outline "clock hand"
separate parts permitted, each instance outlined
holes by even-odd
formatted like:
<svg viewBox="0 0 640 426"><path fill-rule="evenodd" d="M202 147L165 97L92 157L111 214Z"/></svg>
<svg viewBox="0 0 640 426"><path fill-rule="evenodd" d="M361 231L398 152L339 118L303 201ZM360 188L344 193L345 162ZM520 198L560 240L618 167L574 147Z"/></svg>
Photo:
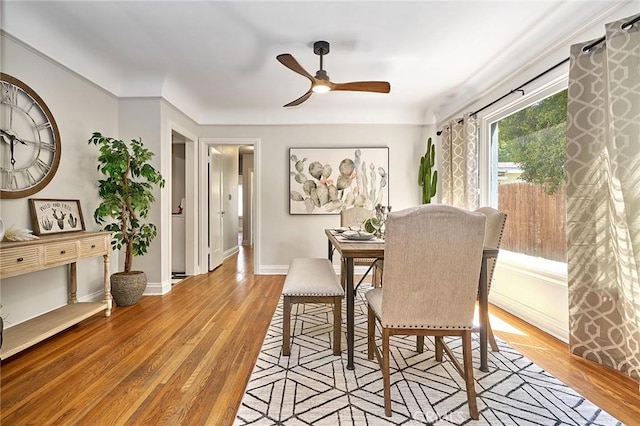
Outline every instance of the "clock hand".
<svg viewBox="0 0 640 426"><path fill-rule="evenodd" d="M14 157L14 149L16 141L20 142L26 145L26 143L18 138L16 136L9 133L2 129L0 129L0 132L2 135L3 140L6 142L6 138L10 139L9 140L10 148L10 160L12 167L13 168L14 168L16 161Z"/></svg>
<svg viewBox="0 0 640 426"><path fill-rule="evenodd" d="M0 129L0 133L2 134L2 138L5 143L9 143L9 142L14 136L2 129Z"/></svg>
<svg viewBox="0 0 640 426"><path fill-rule="evenodd" d="M14 138L11 138L10 141L10 151L11 157L10 161L12 166L12 168L14 168L16 161L14 158L14 147L15 145Z"/></svg>
<svg viewBox="0 0 640 426"><path fill-rule="evenodd" d="M14 140L21 143L25 145L27 145L27 143L23 140L14 135L9 133L6 131L2 129L0 129L0 133L2 134L3 140L6 142L4 143L8 143L6 138L9 138L10 141L14 141Z"/></svg>

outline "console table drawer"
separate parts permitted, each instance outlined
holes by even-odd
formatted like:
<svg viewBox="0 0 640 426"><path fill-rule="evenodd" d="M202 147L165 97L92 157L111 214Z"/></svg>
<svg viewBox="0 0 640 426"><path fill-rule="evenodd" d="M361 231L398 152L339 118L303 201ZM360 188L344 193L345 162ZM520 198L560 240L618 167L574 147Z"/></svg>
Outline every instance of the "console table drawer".
<svg viewBox="0 0 640 426"><path fill-rule="evenodd" d="M65 242L61 242L48 244L44 245L44 264L46 265L70 261L78 257L78 247L75 241L69 241Z"/></svg>
<svg viewBox="0 0 640 426"><path fill-rule="evenodd" d="M107 239L104 237L96 237L92 238L87 238L80 240L80 257L90 257L105 253L107 249Z"/></svg>
<svg viewBox="0 0 640 426"><path fill-rule="evenodd" d="M0 273L2 276L11 275L19 271L32 270L38 270L40 265L39 247L35 246L31 246L29 247L17 247L0 251Z"/></svg>

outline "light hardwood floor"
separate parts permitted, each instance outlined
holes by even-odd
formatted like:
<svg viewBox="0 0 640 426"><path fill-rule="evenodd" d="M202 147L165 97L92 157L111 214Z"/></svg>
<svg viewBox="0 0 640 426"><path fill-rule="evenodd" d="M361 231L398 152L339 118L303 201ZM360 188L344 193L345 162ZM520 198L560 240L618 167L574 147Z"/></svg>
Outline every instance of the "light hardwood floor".
<svg viewBox="0 0 640 426"><path fill-rule="evenodd" d="M190 278L177 285L169 294L159 297L146 297L136 306L115 309L110 319L97 315L1 363L1 425L8 425L231 425L282 289L284 276L253 276L252 251L245 247L212 273ZM640 400L637 383L611 370L570 355L566 345L504 312L494 308L492 313L497 334L528 357L628 425L640 424Z"/></svg>

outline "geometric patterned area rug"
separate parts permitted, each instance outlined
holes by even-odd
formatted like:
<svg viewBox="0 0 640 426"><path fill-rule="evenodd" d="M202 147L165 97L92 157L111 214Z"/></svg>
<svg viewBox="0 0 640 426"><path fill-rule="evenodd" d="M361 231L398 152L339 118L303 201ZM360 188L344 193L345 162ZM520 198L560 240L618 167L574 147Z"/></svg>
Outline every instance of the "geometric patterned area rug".
<svg viewBox="0 0 640 426"><path fill-rule="evenodd" d="M370 288L363 285L356 298L354 371L346 370L346 335L343 328L342 356L333 356L331 348L333 315L331 305L310 304L294 305L292 309L292 344L290 357L282 356L282 298L274 315L233 425L464 425L622 425L619 421L543 370L499 339L500 352L489 352L489 373L479 371L479 351L474 348L474 374L480 420L472 421L469 415L464 382L445 355L441 364L435 361L432 341L425 337L425 351L419 355L415 350L415 337L393 337L391 345L391 376L392 418L384 415L382 376L376 360L367 360L366 332L367 322L366 305L363 294ZM447 344L459 357L461 352L460 339L450 339Z"/></svg>

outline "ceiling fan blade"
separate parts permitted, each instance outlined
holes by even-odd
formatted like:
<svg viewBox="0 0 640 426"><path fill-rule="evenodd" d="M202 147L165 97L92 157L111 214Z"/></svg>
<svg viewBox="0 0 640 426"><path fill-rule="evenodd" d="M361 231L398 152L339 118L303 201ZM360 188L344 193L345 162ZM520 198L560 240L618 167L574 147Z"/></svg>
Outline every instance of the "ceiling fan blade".
<svg viewBox="0 0 640 426"><path fill-rule="evenodd" d="M390 93L390 85L388 82L378 81L360 81L362 82L339 83L335 83L332 88L332 90L339 91L337 90L348 91L376 92L381 93Z"/></svg>
<svg viewBox="0 0 640 426"><path fill-rule="evenodd" d="M292 55L288 54L280 54L275 58L286 67L299 74L309 79L313 84L314 80L313 77L294 59Z"/></svg>
<svg viewBox="0 0 640 426"><path fill-rule="evenodd" d="M302 103L308 99L313 93L310 89L309 91L299 98L283 106L285 107L296 106Z"/></svg>

